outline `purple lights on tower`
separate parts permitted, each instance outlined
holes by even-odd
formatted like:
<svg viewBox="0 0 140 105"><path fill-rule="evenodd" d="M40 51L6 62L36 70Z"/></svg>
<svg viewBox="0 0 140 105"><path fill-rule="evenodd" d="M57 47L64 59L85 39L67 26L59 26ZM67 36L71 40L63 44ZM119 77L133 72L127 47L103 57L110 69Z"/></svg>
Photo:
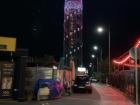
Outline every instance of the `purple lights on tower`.
<svg viewBox="0 0 140 105"><path fill-rule="evenodd" d="M69 12L73 9L78 11L78 13L81 13L82 9L83 9L82 0L65 0L65 14L69 14Z"/></svg>
<svg viewBox="0 0 140 105"><path fill-rule="evenodd" d="M82 0L65 0L64 15L64 38L63 53L65 58L65 62L67 66L69 66L70 60L74 60L74 61L77 67L78 66L82 65L82 46L83 48L82 33L83 24L82 15L83 6L82 4Z"/></svg>

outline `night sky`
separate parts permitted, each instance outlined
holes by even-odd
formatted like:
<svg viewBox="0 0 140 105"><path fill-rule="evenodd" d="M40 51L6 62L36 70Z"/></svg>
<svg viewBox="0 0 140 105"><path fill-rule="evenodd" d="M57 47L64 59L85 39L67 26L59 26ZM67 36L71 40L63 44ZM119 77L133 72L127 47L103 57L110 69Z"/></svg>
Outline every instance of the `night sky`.
<svg viewBox="0 0 140 105"><path fill-rule="evenodd" d="M30 55L44 55L42 54L52 55L58 60L62 56L63 48L63 23L64 9L63 11L64 5L64 0L0 0L0 35L3 36L17 37L17 48L28 48ZM98 44L102 47L103 51L103 56L104 58L108 56L108 27L110 24L111 36L111 58L117 57L129 50L129 48L133 46L135 42L140 36L140 1L118 0L83 0L83 22L84 28L83 32L84 50L84 62L89 62L90 58L90 54L93 54L92 47L94 44ZM96 26L103 25L106 29L105 33L99 36L95 31Z"/></svg>

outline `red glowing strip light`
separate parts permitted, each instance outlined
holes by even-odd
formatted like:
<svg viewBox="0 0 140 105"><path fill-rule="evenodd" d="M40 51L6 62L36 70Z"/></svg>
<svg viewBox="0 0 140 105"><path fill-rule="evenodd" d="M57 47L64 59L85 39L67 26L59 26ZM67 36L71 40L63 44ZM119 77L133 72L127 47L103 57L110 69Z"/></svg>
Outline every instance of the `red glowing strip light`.
<svg viewBox="0 0 140 105"><path fill-rule="evenodd" d="M118 61L114 60L113 62L119 64L121 64L127 61L130 57L129 54L128 56L123 59L124 60Z"/></svg>
<svg viewBox="0 0 140 105"><path fill-rule="evenodd" d="M130 55L127 55L125 58L119 61L113 60L114 63L118 64L122 64L126 62L130 57ZM139 39L135 46L134 47L134 48L138 48L140 45L140 39Z"/></svg>
<svg viewBox="0 0 140 105"><path fill-rule="evenodd" d="M140 39L139 39L135 46L134 47L134 48L138 48L140 44Z"/></svg>

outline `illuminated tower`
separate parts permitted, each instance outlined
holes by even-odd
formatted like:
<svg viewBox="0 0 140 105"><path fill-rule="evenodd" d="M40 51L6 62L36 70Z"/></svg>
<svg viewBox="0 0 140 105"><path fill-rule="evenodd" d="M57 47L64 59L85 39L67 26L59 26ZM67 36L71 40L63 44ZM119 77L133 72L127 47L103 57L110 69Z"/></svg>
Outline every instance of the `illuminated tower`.
<svg viewBox="0 0 140 105"><path fill-rule="evenodd" d="M75 62L76 66L77 67L82 65L82 61L83 59L82 54L83 56L82 51L83 45L82 36L82 32L83 24L82 15L83 7L82 0L65 0L64 15L64 35L63 48L63 52L65 59L65 63L68 67L70 65L70 61L73 60Z"/></svg>

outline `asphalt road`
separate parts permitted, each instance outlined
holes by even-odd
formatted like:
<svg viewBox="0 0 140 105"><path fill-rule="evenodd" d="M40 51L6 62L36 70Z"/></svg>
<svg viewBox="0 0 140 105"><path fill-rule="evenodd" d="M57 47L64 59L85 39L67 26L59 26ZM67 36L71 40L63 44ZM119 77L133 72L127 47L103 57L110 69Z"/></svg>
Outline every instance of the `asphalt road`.
<svg viewBox="0 0 140 105"><path fill-rule="evenodd" d="M52 100L46 101L39 101L23 102L13 102L15 101L4 102L0 101L0 105L134 105L131 101L126 98L123 94L115 89L114 89L111 87L106 85L98 84L93 84L93 90L92 94L86 93L79 93L73 94L70 96L65 96L59 99Z"/></svg>
<svg viewBox="0 0 140 105"><path fill-rule="evenodd" d="M50 105L100 105L100 99L101 101L100 96L97 91L93 88L93 90L92 94L86 93L79 93L73 94L70 96L62 97L64 98L60 99L48 102Z"/></svg>
<svg viewBox="0 0 140 105"><path fill-rule="evenodd" d="M99 104L100 100L100 97L97 91L93 88L93 90L92 94L86 93L85 92L79 93L75 93L77 94L73 93L73 94L69 96L65 96L59 99L52 100L46 101L40 101L39 103L39 101L23 102L19 102L11 101L7 102L3 101L3 103L1 100L0 105L101 105Z"/></svg>
<svg viewBox="0 0 140 105"><path fill-rule="evenodd" d="M61 99L56 100L48 102L49 104L50 105L134 105L133 102L128 99L123 93L123 92L120 91L108 85L96 83L94 84L93 85L93 90L92 94L85 93L73 94L70 96L64 97Z"/></svg>

